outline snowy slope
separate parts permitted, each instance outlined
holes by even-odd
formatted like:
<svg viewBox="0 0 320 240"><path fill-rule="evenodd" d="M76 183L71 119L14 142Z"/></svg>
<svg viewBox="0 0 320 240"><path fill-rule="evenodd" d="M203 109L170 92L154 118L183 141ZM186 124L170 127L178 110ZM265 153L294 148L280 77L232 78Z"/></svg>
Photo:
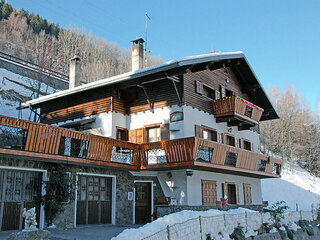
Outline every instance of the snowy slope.
<svg viewBox="0 0 320 240"><path fill-rule="evenodd" d="M290 208L290 210L296 210L296 203L299 210L304 210L308 211L312 210L312 203L316 207L320 202L320 178L313 176L307 171L303 169L298 166L290 164L285 164L284 168L281 175L281 179L264 179L261 181L262 191L263 200L269 201L269 205L276 202L280 200L284 200Z"/></svg>
<svg viewBox="0 0 320 240"><path fill-rule="evenodd" d="M20 101L24 102L25 101L34 98L33 90L32 90L35 83L33 79L28 78L12 72L2 68L0 68L0 115L4 115L12 117L18 117L18 110L15 109L19 106ZM48 94L56 92L57 90L43 83L40 90L42 94ZM30 110L23 110L22 113L23 114L22 119L28 119L30 114Z"/></svg>

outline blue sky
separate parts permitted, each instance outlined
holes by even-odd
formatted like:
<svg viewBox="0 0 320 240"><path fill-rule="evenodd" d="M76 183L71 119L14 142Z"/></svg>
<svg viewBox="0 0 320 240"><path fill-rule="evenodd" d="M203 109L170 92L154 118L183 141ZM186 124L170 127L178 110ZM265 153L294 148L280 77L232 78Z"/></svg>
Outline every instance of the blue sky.
<svg viewBox="0 0 320 240"><path fill-rule="evenodd" d="M276 85L283 90L288 83L294 84L310 103L312 111L316 111L318 100L320 114L320 79L319 75L320 53L320 13L320 0L308 0L304 1L296 0L230 0L226 1L210 0L187 1L175 0L150 1L144 0L129 1L119 0L94 0L90 1L80 0L8 0L17 9L22 8L35 13L56 23L63 27L70 25L83 26L87 32L91 32L96 36L104 38L108 41L117 43L122 48L129 48L131 45L130 41L139 36L144 37L145 31L145 15L146 11L151 16L151 20L148 24L148 48L152 51L152 55L161 56L165 61L191 55L206 53L213 50L220 51L235 51L242 50L245 54L263 86L267 90L270 85Z"/></svg>

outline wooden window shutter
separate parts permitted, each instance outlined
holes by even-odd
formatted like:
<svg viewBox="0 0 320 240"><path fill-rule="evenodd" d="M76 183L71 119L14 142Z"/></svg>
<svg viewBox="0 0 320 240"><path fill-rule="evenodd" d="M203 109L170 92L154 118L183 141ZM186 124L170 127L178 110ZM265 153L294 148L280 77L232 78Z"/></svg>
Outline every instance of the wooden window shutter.
<svg viewBox="0 0 320 240"><path fill-rule="evenodd" d="M140 144L146 142L145 139L145 137L146 133L145 135L144 131L145 133L144 128L140 128L135 130L137 131L136 135L136 143Z"/></svg>
<svg viewBox="0 0 320 240"><path fill-rule="evenodd" d="M195 136L201 138L203 138L203 134L202 127L198 125L195 125Z"/></svg>
<svg viewBox="0 0 320 240"><path fill-rule="evenodd" d="M215 100L221 99L220 98L220 91L216 90L215 91Z"/></svg>
<svg viewBox="0 0 320 240"><path fill-rule="evenodd" d="M137 143L137 129L131 129L133 130L128 130L128 138L129 142Z"/></svg>
<svg viewBox="0 0 320 240"><path fill-rule="evenodd" d="M170 123L165 123L167 124L161 124L160 127L161 141L171 140L170 139L169 124Z"/></svg>
<svg viewBox="0 0 320 240"><path fill-rule="evenodd" d="M224 86L222 85L220 85L221 98L227 97L226 96L226 90Z"/></svg>
<svg viewBox="0 0 320 240"><path fill-rule="evenodd" d="M239 141L235 136L234 140L235 138L235 147L239 148L240 146L239 145Z"/></svg>
<svg viewBox="0 0 320 240"><path fill-rule="evenodd" d="M203 94L203 83L199 81L196 81L196 92L200 94Z"/></svg>

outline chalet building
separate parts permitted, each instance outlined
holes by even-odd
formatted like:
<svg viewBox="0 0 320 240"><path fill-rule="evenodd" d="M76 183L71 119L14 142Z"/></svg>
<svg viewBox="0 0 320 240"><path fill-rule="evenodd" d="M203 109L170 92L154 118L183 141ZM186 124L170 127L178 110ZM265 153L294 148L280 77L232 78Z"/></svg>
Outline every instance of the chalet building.
<svg viewBox="0 0 320 240"><path fill-rule="evenodd" d="M77 57L71 59L70 70L70 88L62 91L23 103L22 107L31 109L39 114L39 122L33 122L0 116L0 128L3 133L7 132L14 133L20 140L14 144L6 138L2 138L4 143L0 143L0 170L1 208L0 225L3 230L22 227L22 221L20 215L22 207L37 206L39 226L44 226L44 207L35 201L35 197L44 193L44 189L41 180L46 179L50 165L60 163L68 167L68 176L77 180L77 187L74 201L66 201L64 213L55 220L55 224L59 226L74 227L80 224L108 223L117 224L140 224L152 221L162 204L201 209L209 206L216 207L221 198L226 198L229 205L262 205L261 178L279 178L283 161L261 154L259 138L259 122L280 118L278 115L242 52L212 53L188 57L149 67L143 68L143 39L137 39L133 41L132 51L133 55L131 72L86 84L81 86L78 72L80 61Z"/></svg>

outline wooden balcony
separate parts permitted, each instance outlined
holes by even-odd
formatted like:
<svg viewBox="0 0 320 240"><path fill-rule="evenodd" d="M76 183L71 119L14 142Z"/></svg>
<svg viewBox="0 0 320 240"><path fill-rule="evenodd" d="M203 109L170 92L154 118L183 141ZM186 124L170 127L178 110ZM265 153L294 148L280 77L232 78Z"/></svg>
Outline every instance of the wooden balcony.
<svg viewBox="0 0 320 240"><path fill-rule="evenodd" d="M278 159L270 159L269 157L253 152L219 143L212 141L192 137L183 139L174 140L145 144L141 144L142 160L141 165L141 169L150 170L166 170L184 168L204 170L224 173L262 178L276 177L280 177L282 161Z"/></svg>
<svg viewBox="0 0 320 240"><path fill-rule="evenodd" d="M230 96L232 97L227 97L217 100L213 101L214 116L218 122L228 122L228 126L240 126L249 127L257 125L261 117L264 110L261 108L240 97L236 96Z"/></svg>
<svg viewBox="0 0 320 240"><path fill-rule="evenodd" d="M80 132L44 124L12 118L0 115L0 154L9 155L13 155L19 157L28 157L40 159L47 161L60 162L74 164L87 164L130 169L134 170L138 168L139 160L139 145L132 143Z"/></svg>
<svg viewBox="0 0 320 240"><path fill-rule="evenodd" d="M120 168L130 170L160 170L183 169L195 169L254 177L259 178L279 177L281 171L282 161L277 159L272 159L268 157L257 153L215 142L194 137L152 143L138 144L113 139L66 129L59 127L17 119L0 115L0 154L17 158L36 160L48 162L59 162L68 164L87 165L91 165L105 167Z"/></svg>

